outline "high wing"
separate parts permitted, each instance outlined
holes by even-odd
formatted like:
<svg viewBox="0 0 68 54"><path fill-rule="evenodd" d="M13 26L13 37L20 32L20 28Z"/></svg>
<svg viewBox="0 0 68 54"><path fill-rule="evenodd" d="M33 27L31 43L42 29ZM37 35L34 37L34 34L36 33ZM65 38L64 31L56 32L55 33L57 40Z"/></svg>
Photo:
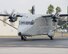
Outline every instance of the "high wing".
<svg viewBox="0 0 68 54"><path fill-rule="evenodd" d="M51 15L47 15L41 16L45 18L48 17L54 17L55 15L55 17L58 15L54 14L56 15L53 14ZM61 17L68 16L68 14L59 14L58 16Z"/></svg>
<svg viewBox="0 0 68 54"><path fill-rule="evenodd" d="M0 16L10 16L10 14L0 14ZM16 14L16 17L23 17L20 15Z"/></svg>
<svg viewBox="0 0 68 54"><path fill-rule="evenodd" d="M10 22L14 22L17 21L17 17L22 17L22 15L12 13L10 14L0 14L0 16L8 16L7 20L8 18Z"/></svg>
<svg viewBox="0 0 68 54"><path fill-rule="evenodd" d="M68 14L60 14L59 16L61 17L66 16L68 16Z"/></svg>
<svg viewBox="0 0 68 54"><path fill-rule="evenodd" d="M0 16L8 16L8 18L10 22L14 22L17 21L17 17L23 17L23 15L17 14L0 14ZM63 17L68 16L68 14L53 14L49 15L44 15L40 17L46 18L51 17L55 23L56 21L56 19L60 17Z"/></svg>
<svg viewBox="0 0 68 54"><path fill-rule="evenodd" d="M53 22L57 22L56 18L57 20L59 17L63 17L68 16L68 14L54 14L56 15L53 14L51 15L45 15L41 17L45 18L50 17L53 19Z"/></svg>
<svg viewBox="0 0 68 54"><path fill-rule="evenodd" d="M45 18L48 17L52 17L52 15L45 15L41 17Z"/></svg>
<svg viewBox="0 0 68 54"><path fill-rule="evenodd" d="M7 14L0 14L0 16L10 16Z"/></svg>

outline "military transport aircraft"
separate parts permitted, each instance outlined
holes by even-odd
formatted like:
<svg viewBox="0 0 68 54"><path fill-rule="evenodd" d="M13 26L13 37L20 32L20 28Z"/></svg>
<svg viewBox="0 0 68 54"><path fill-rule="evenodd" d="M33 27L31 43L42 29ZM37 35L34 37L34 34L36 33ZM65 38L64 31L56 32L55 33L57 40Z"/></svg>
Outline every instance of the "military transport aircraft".
<svg viewBox="0 0 68 54"><path fill-rule="evenodd" d="M26 40L27 38L25 37L28 37L38 35L48 35L48 36L52 41L53 39L54 34L54 30L58 29L56 28L54 28L56 27L52 24L57 23L57 19L59 19L59 17L68 16L68 14L58 14L44 15L34 14L34 10L35 11L33 7L32 8L31 13L33 14L14 14L13 12L10 14L0 14L0 16L8 16L9 22L16 22L18 17L20 17L18 29L18 34L21 38L21 40Z"/></svg>

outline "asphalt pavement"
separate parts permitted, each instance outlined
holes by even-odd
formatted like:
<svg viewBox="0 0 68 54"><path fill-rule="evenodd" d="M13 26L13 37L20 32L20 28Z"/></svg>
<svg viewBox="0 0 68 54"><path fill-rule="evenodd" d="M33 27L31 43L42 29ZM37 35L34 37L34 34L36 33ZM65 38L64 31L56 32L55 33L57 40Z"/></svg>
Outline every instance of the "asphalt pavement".
<svg viewBox="0 0 68 54"><path fill-rule="evenodd" d="M56 36L55 35L54 40L50 40L47 36L43 35L45 36L39 36L29 37L28 36L27 41L23 41L19 38L21 37L15 36L0 36L0 54L68 54L68 36Z"/></svg>
<svg viewBox="0 0 68 54"><path fill-rule="evenodd" d="M68 48L68 36L65 36L61 37L63 36L55 37L54 36L54 40L50 40L49 38L44 36L43 38L43 36L37 37L33 37L27 38L27 41L22 41L20 38L20 37L15 36L17 37L10 36L12 37L0 37L0 47L35 47L48 48ZM41 38L40 39L40 37L41 37Z"/></svg>
<svg viewBox="0 0 68 54"><path fill-rule="evenodd" d="M40 48L28 47L0 47L0 54L68 54L68 49L66 48Z"/></svg>

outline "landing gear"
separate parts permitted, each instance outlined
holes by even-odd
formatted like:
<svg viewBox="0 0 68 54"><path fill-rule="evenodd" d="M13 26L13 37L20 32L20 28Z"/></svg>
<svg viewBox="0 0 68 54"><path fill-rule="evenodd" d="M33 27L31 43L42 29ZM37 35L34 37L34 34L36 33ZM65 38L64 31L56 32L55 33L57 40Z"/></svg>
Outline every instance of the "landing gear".
<svg viewBox="0 0 68 54"><path fill-rule="evenodd" d="M54 31L52 30L51 29L48 33L48 38L49 36L50 40L53 40L54 35Z"/></svg>
<svg viewBox="0 0 68 54"><path fill-rule="evenodd" d="M21 36L21 40L22 40L26 41L26 37L25 36Z"/></svg>
<svg viewBox="0 0 68 54"><path fill-rule="evenodd" d="M53 40L53 36L49 36L49 35L47 36L51 39L49 40Z"/></svg>

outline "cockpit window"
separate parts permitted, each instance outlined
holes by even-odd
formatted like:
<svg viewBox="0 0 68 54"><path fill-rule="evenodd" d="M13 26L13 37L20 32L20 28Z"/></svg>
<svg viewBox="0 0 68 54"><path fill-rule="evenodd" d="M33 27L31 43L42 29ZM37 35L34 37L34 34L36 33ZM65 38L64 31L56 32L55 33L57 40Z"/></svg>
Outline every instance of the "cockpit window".
<svg viewBox="0 0 68 54"><path fill-rule="evenodd" d="M24 22L20 22L20 24L32 25L34 24L34 21L22 21Z"/></svg>

